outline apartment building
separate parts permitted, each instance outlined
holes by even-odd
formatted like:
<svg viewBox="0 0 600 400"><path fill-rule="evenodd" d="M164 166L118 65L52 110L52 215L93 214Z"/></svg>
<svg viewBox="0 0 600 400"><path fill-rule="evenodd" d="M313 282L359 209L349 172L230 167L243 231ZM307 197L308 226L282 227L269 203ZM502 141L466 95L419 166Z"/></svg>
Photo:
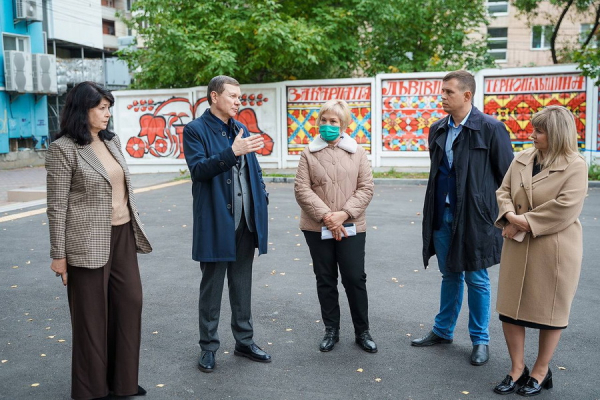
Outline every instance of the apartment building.
<svg viewBox="0 0 600 400"><path fill-rule="evenodd" d="M552 22L557 20L562 10L552 6L548 1L541 2L538 16L530 21L524 16L519 14L518 10L507 0L487 0L488 12L491 18L491 23L484 31L489 35L488 44L489 52L494 58L499 67L517 67L544 66L553 64L550 48L550 42L553 30ZM561 24L557 41L557 49L567 43L574 45L589 33L593 25L595 11L592 7L589 13L579 14L571 9L565 16Z"/></svg>

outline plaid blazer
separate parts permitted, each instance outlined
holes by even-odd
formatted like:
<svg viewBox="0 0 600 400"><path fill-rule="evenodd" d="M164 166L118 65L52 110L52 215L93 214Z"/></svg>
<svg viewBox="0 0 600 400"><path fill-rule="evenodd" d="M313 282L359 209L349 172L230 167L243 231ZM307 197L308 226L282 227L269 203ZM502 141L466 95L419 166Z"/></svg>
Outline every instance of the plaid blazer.
<svg viewBox="0 0 600 400"><path fill-rule="evenodd" d="M108 175L90 145L80 146L67 136L63 136L50 144L46 157L47 183L47 212L49 223L51 250L50 255L52 259L66 258L69 265L88 268L101 268L107 263L110 251L112 204L112 189ZM148 253L153 251L141 224L132 189L129 172L122 152L119 138L115 135L111 141L105 141L107 148L123 169L128 193L131 218L138 253Z"/></svg>

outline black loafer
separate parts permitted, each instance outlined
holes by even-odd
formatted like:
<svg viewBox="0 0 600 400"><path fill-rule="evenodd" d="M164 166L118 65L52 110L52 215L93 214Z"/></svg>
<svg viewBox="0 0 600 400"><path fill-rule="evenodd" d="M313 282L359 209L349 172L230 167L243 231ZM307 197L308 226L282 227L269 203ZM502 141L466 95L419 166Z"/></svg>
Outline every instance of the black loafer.
<svg viewBox="0 0 600 400"><path fill-rule="evenodd" d="M489 345L479 344L481 345L474 345L473 348L470 361L472 365L480 366L486 363L489 359Z"/></svg>
<svg viewBox="0 0 600 400"><path fill-rule="evenodd" d="M325 332L324 338L320 344L319 348L321 352L326 352L331 351L339 340L339 328L326 327Z"/></svg>
<svg viewBox="0 0 600 400"><path fill-rule="evenodd" d="M251 345L247 346L236 344L234 353L235 355L245 357L258 362L271 363L271 356L258 347L256 344L252 343Z"/></svg>
<svg viewBox="0 0 600 400"><path fill-rule="evenodd" d="M526 365L520 377L515 381L513 381L512 377L508 374L501 383L500 383L492 390L498 394L505 395L513 393L517 390L517 386L521 386L525 384L529 377L529 371Z"/></svg>
<svg viewBox="0 0 600 400"><path fill-rule="evenodd" d="M215 358L215 352L211 351L202 351L200 357L198 361L198 367L202 372L209 373L214 371L216 365Z"/></svg>
<svg viewBox="0 0 600 400"><path fill-rule="evenodd" d="M372 353L376 353L378 351L377 347L370 334L368 330L367 330L356 336L355 341L364 351Z"/></svg>
<svg viewBox="0 0 600 400"><path fill-rule="evenodd" d="M437 335L431 330L427 335L421 338L412 340L411 343L412 346L421 347L430 346L438 344L448 344L452 343L453 339L445 339Z"/></svg>
<svg viewBox="0 0 600 400"><path fill-rule="evenodd" d="M548 372L540 384L534 377L529 377L525 385L518 389L516 393L519 395L526 397L530 397L535 396L541 394L542 388L547 389L551 389L553 386L552 373L550 369L548 369Z"/></svg>

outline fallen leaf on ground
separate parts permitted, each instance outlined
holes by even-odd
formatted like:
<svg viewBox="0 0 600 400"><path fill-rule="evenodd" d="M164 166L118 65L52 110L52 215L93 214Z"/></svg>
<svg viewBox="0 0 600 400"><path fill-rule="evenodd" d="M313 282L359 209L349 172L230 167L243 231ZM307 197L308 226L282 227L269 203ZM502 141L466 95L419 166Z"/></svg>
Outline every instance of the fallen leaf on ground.
<svg viewBox="0 0 600 400"><path fill-rule="evenodd" d="M561 370L566 370L566 367L558 366L558 369Z"/></svg>
<svg viewBox="0 0 600 400"><path fill-rule="evenodd" d="M355 371L359 372L363 372L363 369L361 368L359 368Z"/></svg>
<svg viewBox="0 0 600 400"><path fill-rule="evenodd" d="M276 270L272 270L271 275L274 275L276 272Z"/></svg>
<svg viewBox="0 0 600 400"><path fill-rule="evenodd" d="M1 363L3 364L8 362L8 360L2 360Z"/></svg>
<svg viewBox="0 0 600 400"><path fill-rule="evenodd" d="M152 334L158 334L158 331L153 331Z"/></svg>
<svg viewBox="0 0 600 400"><path fill-rule="evenodd" d="M288 332L294 330L291 328L286 328L286 332L287 330Z"/></svg>
<svg viewBox="0 0 600 400"><path fill-rule="evenodd" d="M46 327L45 330L49 330L52 328L50 327Z"/></svg>
<svg viewBox="0 0 600 400"><path fill-rule="evenodd" d="M294 261L298 261L301 259L298 258L294 258Z"/></svg>
<svg viewBox="0 0 600 400"><path fill-rule="evenodd" d="M414 270L414 272L419 272L419 270Z"/></svg>
<svg viewBox="0 0 600 400"><path fill-rule="evenodd" d="M282 272L282 273L279 274L283 276L287 273Z"/></svg>
<svg viewBox="0 0 600 400"><path fill-rule="evenodd" d="M461 393L467 395L465 394L469 394L469 392L467 391L461 391Z"/></svg>
<svg viewBox="0 0 600 400"><path fill-rule="evenodd" d="M11 268L15 269L20 268L18 266L14 266Z"/></svg>
<svg viewBox="0 0 600 400"><path fill-rule="evenodd" d="M399 287L401 287L401 288L405 286L406 285L400 284Z"/></svg>
<svg viewBox="0 0 600 400"><path fill-rule="evenodd" d="M265 284L265 287L269 287L269 285L267 284Z"/></svg>
<svg viewBox="0 0 600 400"><path fill-rule="evenodd" d="M17 285L12 285L11 288L16 288L19 286Z"/></svg>
<svg viewBox="0 0 600 400"><path fill-rule="evenodd" d="M267 342L268 345L272 345L272 342Z"/></svg>
<svg viewBox="0 0 600 400"><path fill-rule="evenodd" d="M321 321L319 320L314 321L317 323L318 323Z"/></svg>
<svg viewBox="0 0 600 400"><path fill-rule="evenodd" d="M41 384L37 383L33 383L32 385L31 383L31 387L37 387Z"/></svg>
<svg viewBox="0 0 600 400"><path fill-rule="evenodd" d="M31 264L31 261L28 260L26 263L27 264Z"/></svg>
<svg viewBox="0 0 600 400"><path fill-rule="evenodd" d="M56 340L60 343L66 342L66 340L62 339L58 339L60 340Z"/></svg>
<svg viewBox="0 0 600 400"><path fill-rule="evenodd" d="M398 282L397 278L394 278L394 277L390 279L394 282Z"/></svg>
<svg viewBox="0 0 600 400"><path fill-rule="evenodd" d="M157 384L156 387L161 388L165 386L164 384Z"/></svg>
<svg viewBox="0 0 600 400"><path fill-rule="evenodd" d="M46 357L46 354L42 354L39 356L43 357Z"/></svg>
<svg viewBox="0 0 600 400"><path fill-rule="evenodd" d="M376 383L377 382L381 382L381 378L375 378Z"/></svg>
<svg viewBox="0 0 600 400"><path fill-rule="evenodd" d="M229 354L229 352L228 351L224 351L224 354Z"/></svg>
<svg viewBox="0 0 600 400"><path fill-rule="evenodd" d="M56 335L52 335L47 337L50 339L53 339L55 336Z"/></svg>
<svg viewBox="0 0 600 400"><path fill-rule="evenodd" d="M406 334L407 337L411 337L413 335L409 333Z"/></svg>
<svg viewBox="0 0 600 400"><path fill-rule="evenodd" d="M377 230L377 226L375 226L371 227L375 230Z"/></svg>

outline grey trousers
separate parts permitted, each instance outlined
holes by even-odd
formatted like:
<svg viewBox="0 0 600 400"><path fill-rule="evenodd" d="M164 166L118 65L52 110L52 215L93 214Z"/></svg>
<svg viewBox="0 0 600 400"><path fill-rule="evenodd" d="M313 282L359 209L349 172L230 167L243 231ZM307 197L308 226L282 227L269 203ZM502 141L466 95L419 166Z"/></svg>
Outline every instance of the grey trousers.
<svg viewBox="0 0 600 400"><path fill-rule="evenodd" d="M232 262L201 262L200 266L202 273L202 277L200 285L199 306L199 327L200 339L199 343L202 350L211 351L216 351L220 345L218 330L222 295L225 275L227 275L230 305L232 313L231 320L231 328L237 344L244 345L249 345L253 343L253 329L251 311L251 299L252 267L255 249L254 242L254 234L248 230L245 219L243 215L236 233L236 252L237 260Z"/></svg>

